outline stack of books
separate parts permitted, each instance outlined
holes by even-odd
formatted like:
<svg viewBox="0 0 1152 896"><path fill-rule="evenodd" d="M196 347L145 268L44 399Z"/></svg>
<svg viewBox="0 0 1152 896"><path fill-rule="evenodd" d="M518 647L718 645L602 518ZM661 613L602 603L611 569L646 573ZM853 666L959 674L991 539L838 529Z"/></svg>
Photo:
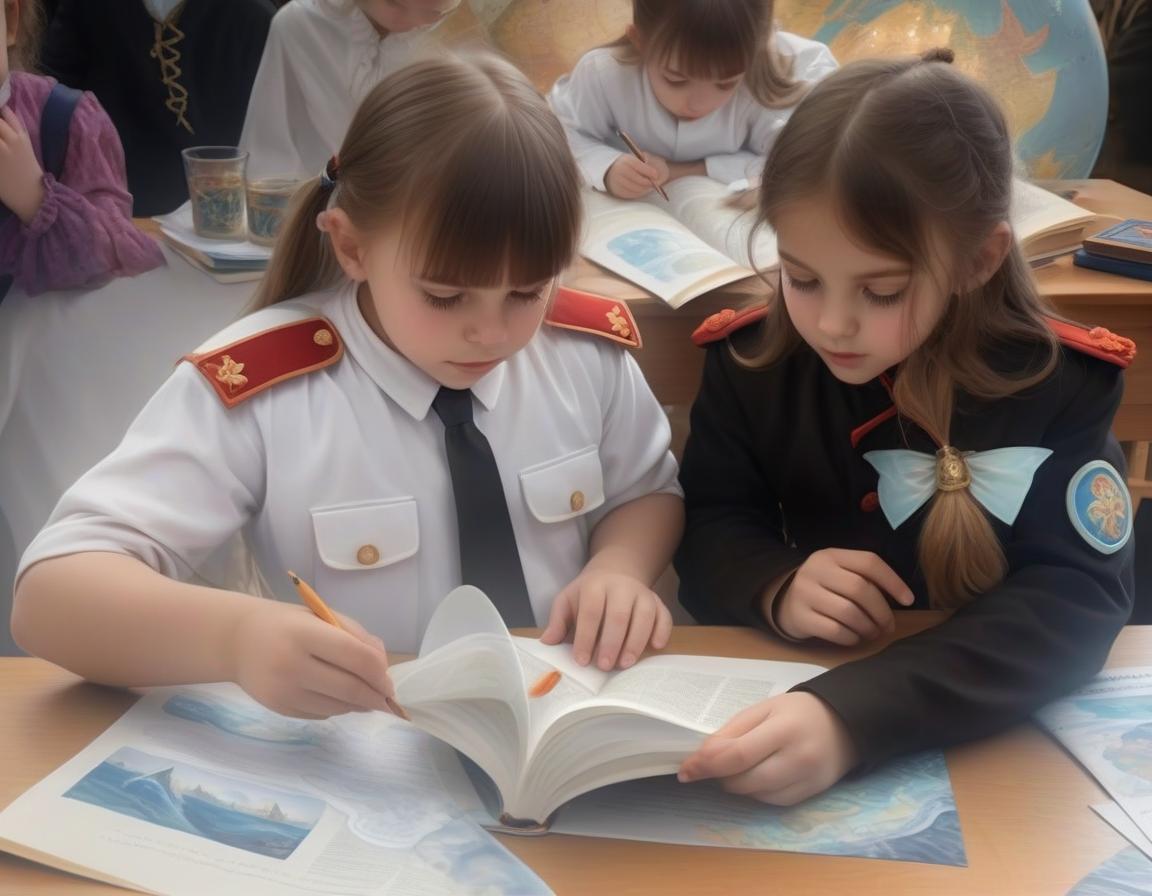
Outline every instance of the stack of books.
<svg viewBox="0 0 1152 896"><path fill-rule="evenodd" d="M1129 277L1152 281L1152 221L1128 219L1084 240L1083 248L1075 254L1074 263L1079 266Z"/></svg>
<svg viewBox="0 0 1152 896"><path fill-rule="evenodd" d="M191 209L187 204L172 213L154 218L160 227L161 236L167 246L193 266L222 283L231 283L259 280L263 276L272 253L271 248L248 241L225 241L205 238L196 234L193 225Z"/></svg>

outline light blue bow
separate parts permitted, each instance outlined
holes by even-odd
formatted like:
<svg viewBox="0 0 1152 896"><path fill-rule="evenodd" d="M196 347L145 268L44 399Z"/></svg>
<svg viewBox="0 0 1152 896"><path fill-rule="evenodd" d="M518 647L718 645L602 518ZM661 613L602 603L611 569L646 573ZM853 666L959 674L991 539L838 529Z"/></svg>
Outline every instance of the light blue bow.
<svg viewBox="0 0 1152 896"><path fill-rule="evenodd" d="M971 481L968 487L974 499L991 514L1009 525L1013 524L1030 489L1036 470L1053 453L1050 449L1031 447L1009 447L979 452L963 453ZM930 499L937 489L937 459L931 455L907 449L869 451L863 456L879 473L878 497L881 508L893 529L897 528Z"/></svg>

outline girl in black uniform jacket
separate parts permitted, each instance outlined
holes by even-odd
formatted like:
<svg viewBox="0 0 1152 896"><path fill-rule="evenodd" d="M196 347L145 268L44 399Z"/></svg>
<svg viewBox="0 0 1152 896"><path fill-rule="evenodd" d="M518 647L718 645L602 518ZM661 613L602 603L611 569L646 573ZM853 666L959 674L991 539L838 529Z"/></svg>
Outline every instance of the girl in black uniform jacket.
<svg viewBox="0 0 1152 896"><path fill-rule="evenodd" d="M715 316L697 334L710 345L681 473L689 519L677 560L682 602L700 622L757 625L787 639L854 645L893 629L893 606L957 608L946 622L861 660L846 664L734 717L682 765L681 779L720 777L728 789L779 804L792 804L895 755L993 734L1019 721L1098 671L1132 603L1132 511L1120 449L1109 433L1134 345L1120 336L1048 319L1008 224L1013 156L1004 118L988 93L950 67L951 53L941 49L920 59L857 61L817 85L786 124L766 163L759 215L777 231L781 261L778 297L767 309Z"/></svg>

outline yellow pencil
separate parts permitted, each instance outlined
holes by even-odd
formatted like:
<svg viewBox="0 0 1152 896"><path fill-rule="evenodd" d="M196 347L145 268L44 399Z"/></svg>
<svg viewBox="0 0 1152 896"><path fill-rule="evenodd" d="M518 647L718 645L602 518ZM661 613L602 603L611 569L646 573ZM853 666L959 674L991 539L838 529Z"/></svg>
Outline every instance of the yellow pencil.
<svg viewBox="0 0 1152 896"><path fill-rule="evenodd" d="M625 144L631 153L642 162L647 164L647 158L645 154L625 132L621 129L617 129L616 133ZM666 201L670 200L668 195L661 185L656 184L653 180L653 186Z"/></svg>
<svg viewBox="0 0 1152 896"><path fill-rule="evenodd" d="M346 631L335 614L309 584L289 570L288 574L296 589L305 604L312 613L325 622ZM391 697L386 695L385 699L394 714L403 719L408 720L408 716L401 706Z"/></svg>

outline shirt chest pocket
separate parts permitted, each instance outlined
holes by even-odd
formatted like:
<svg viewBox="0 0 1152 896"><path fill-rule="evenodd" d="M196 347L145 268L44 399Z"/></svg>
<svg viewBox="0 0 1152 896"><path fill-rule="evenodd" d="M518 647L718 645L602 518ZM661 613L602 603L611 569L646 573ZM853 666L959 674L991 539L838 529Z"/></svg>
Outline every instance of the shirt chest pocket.
<svg viewBox="0 0 1152 896"><path fill-rule="evenodd" d="M602 506L605 501L603 470L596 445L529 467L520 472L521 487L527 506L534 517L541 523L560 523L577 518Z"/></svg>
<svg viewBox="0 0 1152 896"><path fill-rule="evenodd" d="M419 531L417 505L414 498L404 498L312 509L313 528L319 556L324 565L337 570L357 570L376 569L394 564L413 556L419 548Z"/></svg>
<svg viewBox="0 0 1152 896"><path fill-rule="evenodd" d="M338 610L347 614L390 643L418 643L420 607L419 575L416 557L421 544L417 501L410 496L315 508L311 510L317 557L314 583L318 592Z"/></svg>

